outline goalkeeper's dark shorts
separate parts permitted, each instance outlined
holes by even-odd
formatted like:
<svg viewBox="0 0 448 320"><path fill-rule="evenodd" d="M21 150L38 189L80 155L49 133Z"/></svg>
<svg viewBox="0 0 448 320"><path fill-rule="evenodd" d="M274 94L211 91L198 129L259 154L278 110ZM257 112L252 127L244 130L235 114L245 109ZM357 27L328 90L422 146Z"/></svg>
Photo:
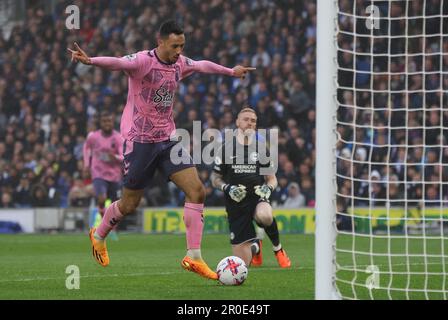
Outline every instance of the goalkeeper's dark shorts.
<svg viewBox="0 0 448 320"><path fill-rule="evenodd" d="M255 211L256 207L259 202L259 197L250 197L243 200L242 202L229 205L226 204L226 208L229 226L230 236L230 242L232 245L236 245L256 239L256 233L254 223L254 219Z"/></svg>
<svg viewBox="0 0 448 320"><path fill-rule="evenodd" d="M171 149L179 142L173 141L168 141L153 143L141 143L125 140L123 149L124 159L124 167L123 186L128 189L137 190L143 189L151 183L157 168L167 179L174 173L190 167L194 167L193 161L188 152L184 148L180 148L175 160L184 159L179 163L173 163L173 159L171 159Z"/></svg>

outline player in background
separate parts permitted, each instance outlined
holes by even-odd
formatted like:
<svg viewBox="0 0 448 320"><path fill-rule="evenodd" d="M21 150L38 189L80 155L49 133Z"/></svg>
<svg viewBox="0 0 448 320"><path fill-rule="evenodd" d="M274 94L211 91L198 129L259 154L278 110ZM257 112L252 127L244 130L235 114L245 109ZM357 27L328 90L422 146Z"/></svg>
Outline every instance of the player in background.
<svg viewBox="0 0 448 320"><path fill-rule="evenodd" d="M261 150L267 146L256 137L256 125L257 117L255 111L250 108L244 108L239 113L236 120L237 134L231 141L224 141L221 154L222 158L218 155L215 159L215 163L211 177L211 181L214 187L222 190L225 194L225 205L228 218L233 254L242 258L249 267L251 263L258 266L262 264L261 241L256 238L256 233L253 221L263 228L273 244L274 253L280 267L287 268L291 266L290 260L281 244L276 220L273 215L269 199L272 192L277 186L277 180L275 174L262 176L259 168L268 166L271 164L261 164L258 158L259 152L255 154L249 154L251 144L256 144L256 150ZM237 144L243 145L244 155L239 155L237 151ZM232 155L225 154L226 149L230 151L230 147L225 147L227 143L232 143ZM239 156L244 156L244 161L238 161ZM249 158L256 161L250 165Z"/></svg>
<svg viewBox="0 0 448 320"><path fill-rule="evenodd" d="M247 72L256 68L236 66L232 69L205 60L195 61L186 57L181 54L185 45L185 37L183 29L173 19L161 24L157 39L158 45L155 49L141 51L121 58L107 57L89 57L75 42L75 50L70 49L72 60L79 61L85 64L101 67L110 70L121 70L127 74L129 87L127 101L121 120L121 133L125 140L124 151L124 174L122 195L121 199L111 204L106 210L104 219L99 227L91 229L90 234L94 258L103 266L110 264L105 239L111 229L127 215L135 211L143 195L144 189L150 183L156 169L158 168L185 193L184 220L186 227L187 253L181 263L183 268L210 279L218 279L217 274L208 267L201 255L201 246L203 227L203 212L205 196L205 190L191 158L189 163L174 164L170 158L170 151L177 142L169 140L175 132L173 113L174 97L179 81L196 72L215 74L244 78ZM187 153L184 149L181 153Z"/></svg>
<svg viewBox="0 0 448 320"><path fill-rule="evenodd" d="M92 179L96 202L99 214L104 218L106 200L115 201L118 199L118 193L120 189L120 184L122 177L123 149L123 139L118 131L113 129L113 116L107 111L101 111L99 119L100 129L89 133L83 147L83 151L84 169L90 173ZM115 232L110 235L117 239Z"/></svg>

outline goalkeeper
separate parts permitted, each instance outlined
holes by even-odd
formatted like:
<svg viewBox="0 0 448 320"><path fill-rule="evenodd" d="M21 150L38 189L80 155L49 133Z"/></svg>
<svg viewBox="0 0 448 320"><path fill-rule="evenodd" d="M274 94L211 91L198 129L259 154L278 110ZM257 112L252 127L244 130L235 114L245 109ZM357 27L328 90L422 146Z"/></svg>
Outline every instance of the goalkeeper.
<svg viewBox="0 0 448 320"><path fill-rule="evenodd" d="M239 113L236 120L237 132L236 136L232 137L232 141L225 141L221 150L228 152L232 149L232 154L224 154L220 151L215 159L215 163L211 178L213 186L225 192L225 204L230 230L230 241L232 245L233 254L243 259L247 265L261 266L262 262L262 240L257 238L254 223L263 228L273 244L274 253L280 267L287 268L291 266L290 260L280 242L277 222L273 216L269 198L278 183L275 175L260 176L260 167L264 167L259 161L257 152L251 152L249 146L254 143L258 145L256 151L266 147L262 142L257 141L255 133L257 117L255 111L250 108L244 108ZM237 154L237 144L244 153ZM222 159L219 154L223 155ZM243 157L244 161L239 158Z"/></svg>

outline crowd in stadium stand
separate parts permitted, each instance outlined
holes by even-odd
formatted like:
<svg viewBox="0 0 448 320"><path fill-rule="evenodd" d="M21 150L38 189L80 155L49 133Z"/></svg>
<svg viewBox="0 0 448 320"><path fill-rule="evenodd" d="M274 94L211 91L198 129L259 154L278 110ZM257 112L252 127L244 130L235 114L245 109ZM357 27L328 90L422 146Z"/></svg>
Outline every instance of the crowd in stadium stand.
<svg viewBox="0 0 448 320"><path fill-rule="evenodd" d="M446 74L440 75L448 70L448 43L440 40L441 24L446 34L448 30L447 21L441 22L438 1L426 1L426 9L423 2L416 1L407 6L405 2L378 3L382 16L387 16L390 7L390 16L396 20L383 21L383 27L373 31L366 28L365 20L358 21L356 28L358 39L354 40L349 14L353 13L352 1L340 1L341 11L347 13L339 16L339 25L343 33L338 39L339 49L338 63L340 67L338 100L340 104L338 114L340 141L338 147L338 182L339 202L342 212L349 206L382 206L389 205L393 207L439 207L448 205L448 166L448 129L448 111L446 107L448 102L448 78ZM398 17L406 16L421 16L425 14L432 18L405 20ZM374 46L371 42L370 32L375 32ZM378 36L390 31L392 38ZM362 6L358 6L356 14L362 15Z"/></svg>
<svg viewBox="0 0 448 320"><path fill-rule="evenodd" d="M316 6L314 2L257 0L216 0L212 1L190 0L166 1L94 0L73 2L80 7L81 30L68 30L65 25L65 8L73 1L60 1L51 15L38 7L29 7L22 25L14 28L9 38L0 37L0 207L48 207L88 206L92 197L91 177L82 170L82 147L87 133L97 128L98 113L105 108L115 114L117 130L127 95L127 78L124 73L108 71L71 62L66 47L72 48L75 41L91 56L122 56L156 46L156 34L161 21L174 17L184 26L186 37L185 55L195 60L207 59L229 67L237 65L253 66L258 69L243 81L231 77L208 75L194 75L183 81L178 89L174 109L177 128L192 129L192 121L200 119L203 128L232 129L237 111L248 105L257 111L259 128L279 128L279 185L272 196L273 204L279 207L314 206L315 134L315 78ZM146 190L144 206L183 206L183 196L171 183L167 183L161 175L157 175L152 186ZM207 190L206 206L223 205L223 193L212 188L209 179L211 166L198 165L198 170Z"/></svg>

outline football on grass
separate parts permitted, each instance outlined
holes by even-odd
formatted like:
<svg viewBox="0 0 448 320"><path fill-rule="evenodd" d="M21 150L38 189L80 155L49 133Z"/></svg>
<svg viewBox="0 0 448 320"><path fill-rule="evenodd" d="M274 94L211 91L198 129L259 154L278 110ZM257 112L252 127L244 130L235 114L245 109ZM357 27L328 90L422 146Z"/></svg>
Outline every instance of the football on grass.
<svg viewBox="0 0 448 320"><path fill-rule="evenodd" d="M246 265L244 261L240 258L236 256L228 256L221 260L218 265L216 271L218 275L218 279L222 284L227 285L241 285L246 279L248 274L248 270Z"/></svg>

